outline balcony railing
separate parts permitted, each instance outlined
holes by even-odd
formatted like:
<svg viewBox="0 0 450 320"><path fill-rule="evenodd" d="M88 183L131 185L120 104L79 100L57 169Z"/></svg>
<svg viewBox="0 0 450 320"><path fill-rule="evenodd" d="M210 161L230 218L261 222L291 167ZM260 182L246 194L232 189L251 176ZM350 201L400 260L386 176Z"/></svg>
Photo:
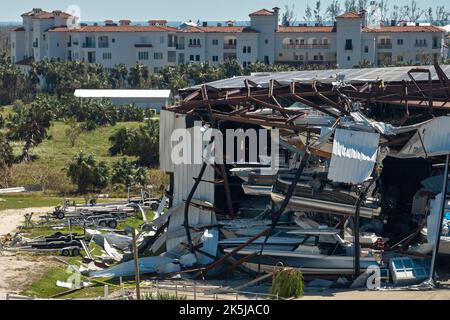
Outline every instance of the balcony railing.
<svg viewBox="0 0 450 320"><path fill-rule="evenodd" d="M331 45L327 44L283 44L283 49L329 49Z"/></svg>
<svg viewBox="0 0 450 320"><path fill-rule="evenodd" d="M383 43L385 44L379 43L377 47L379 48L377 49L392 49L393 45L392 47L392 43Z"/></svg>
<svg viewBox="0 0 450 320"><path fill-rule="evenodd" d="M176 47L177 50L184 50L185 49L185 45L183 44L177 44Z"/></svg>
<svg viewBox="0 0 450 320"><path fill-rule="evenodd" d="M96 43L83 43L82 46L84 48L94 48L96 47L95 44Z"/></svg>
<svg viewBox="0 0 450 320"><path fill-rule="evenodd" d="M236 50L237 46L234 44L224 44L223 48L226 50Z"/></svg>
<svg viewBox="0 0 450 320"><path fill-rule="evenodd" d="M109 48L109 42L99 42L99 48Z"/></svg>
<svg viewBox="0 0 450 320"><path fill-rule="evenodd" d="M415 47L424 48L428 47L428 44L426 43L415 43Z"/></svg>
<svg viewBox="0 0 450 320"><path fill-rule="evenodd" d="M189 44L188 46L191 48L201 48L201 44Z"/></svg>

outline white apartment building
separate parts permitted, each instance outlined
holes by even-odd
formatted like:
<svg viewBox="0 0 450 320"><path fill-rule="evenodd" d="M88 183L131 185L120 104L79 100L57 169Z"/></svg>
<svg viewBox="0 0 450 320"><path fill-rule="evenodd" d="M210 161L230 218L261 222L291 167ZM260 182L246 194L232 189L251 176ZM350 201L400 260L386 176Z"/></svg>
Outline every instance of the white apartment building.
<svg viewBox="0 0 450 320"><path fill-rule="evenodd" d="M249 26L234 26L230 20L226 25L210 26L205 23L201 26L195 26L188 24L178 28L167 26L166 20L150 20L147 25L134 25L128 20L120 20L117 24L108 19L103 25L82 25L77 29L68 28L67 21L71 16L61 11L48 12L37 8L22 15L24 26L12 30L11 49L13 61L18 64L28 64L32 61L54 58L68 60L76 60L103 64L107 69L121 62L129 67L139 63L148 65L153 72L162 67L190 62L208 62L218 64L229 58L235 58L244 66L259 61L267 63L308 64L336 64L341 68L350 68L364 62L376 65L385 65L401 63L426 64L444 57L444 30L434 26L407 25L367 26L364 12L359 13L349 12L338 17L334 26L293 26L285 27L279 25L279 7L272 10L263 9L250 14Z"/></svg>

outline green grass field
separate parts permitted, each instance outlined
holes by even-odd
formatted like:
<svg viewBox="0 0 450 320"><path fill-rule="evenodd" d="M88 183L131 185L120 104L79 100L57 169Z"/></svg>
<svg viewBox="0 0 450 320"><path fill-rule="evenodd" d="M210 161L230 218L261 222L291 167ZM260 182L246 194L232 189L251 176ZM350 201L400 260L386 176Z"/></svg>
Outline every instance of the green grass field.
<svg viewBox="0 0 450 320"><path fill-rule="evenodd" d="M75 146L72 148L67 137L66 138L65 132L68 126L62 122L54 122L48 134L50 138L32 150L32 154L38 156L36 164L47 165L57 168L64 168L79 151L95 154L98 161L105 161L109 163L117 162L117 158L109 156L108 150L110 147L109 137L116 131L123 127L134 128L138 127L142 123L136 122L119 123L115 126L102 127L92 132L82 132L79 137ZM20 151L19 145L17 150Z"/></svg>

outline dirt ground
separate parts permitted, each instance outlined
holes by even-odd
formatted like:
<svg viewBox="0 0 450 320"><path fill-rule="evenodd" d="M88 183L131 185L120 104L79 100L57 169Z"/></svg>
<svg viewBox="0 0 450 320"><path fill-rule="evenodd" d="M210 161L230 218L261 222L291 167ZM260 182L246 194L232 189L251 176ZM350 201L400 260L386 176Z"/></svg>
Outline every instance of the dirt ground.
<svg viewBox="0 0 450 320"><path fill-rule="evenodd" d="M6 293L13 293L18 294L32 282L40 277L50 268L55 264L49 257L39 257L23 255L16 255L10 252L4 252L0 254L0 300L5 299ZM46 213L53 208L29 208L27 209L17 209L0 211L0 235L13 234L18 226L23 223L25 214L34 212L36 214Z"/></svg>

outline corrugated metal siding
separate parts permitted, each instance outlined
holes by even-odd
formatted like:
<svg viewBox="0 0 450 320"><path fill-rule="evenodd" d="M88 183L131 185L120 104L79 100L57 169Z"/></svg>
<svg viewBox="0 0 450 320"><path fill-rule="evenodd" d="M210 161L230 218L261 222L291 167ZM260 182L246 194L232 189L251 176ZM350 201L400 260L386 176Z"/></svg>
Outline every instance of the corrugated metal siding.
<svg viewBox="0 0 450 320"><path fill-rule="evenodd" d="M186 117L183 115L178 115L172 112L168 111L162 110L160 116L160 140L159 145L160 171L168 173L173 173L175 166L171 158L172 145L171 138L172 132L177 129L182 128L186 128Z"/></svg>
<svg viewBox="0 0 450 320"><path fill-rule="evenodd" d="M342 129L337 129L335 133L332 156L330 165L328 178L333 181L345 183L359 184L367 180L370 176L376 163L379 144L380 134L346 130Z"/></svg>
<svg viewBox="0 0 450 320"><path fill-rule="evenodd" d="M430 122L424 125L419 129L417 134L410 140L396 156L404 158L409 158L437 156L450 154L450 117L439 117L434 119Z"/></svg>
<svg viewBox="0 0 450 320"><path fill-rule="evenodd" d="M198 178L202 165L200 164L190 164L174 165L172 164L167 166L167 169L173 170L174 176L174 196L173 205L175 206L185 202L195 182L194 178ZM214 213L196 208L191 206L189 209L189 222L190 226L215 224L217 222ZM194 199L210 202L213 205L215 200L214 185L206 182L201 182L198 187L194 195ZM168 231L171 232L183 228L184 222L184 209L171 216ZM166 246L168 251L172 250L178 246L181 242L187 242L186 236L166 240ZM201 180L211 181L215 181L215 171L212 166L208 166ZM179 117L175 121L173 129L186 128L186 122L184 117ZM164 149L165 154L164 159L171 162L170 157L171 151L170 144L166 143L164 147L170 150ZM207 257L199 256L199 262L204 264L211 262ZM187 129L193 138L194 135L194 128ZM169 142L171 131L167 138ZM192 157L194 152L192 149Z"/></svg>

